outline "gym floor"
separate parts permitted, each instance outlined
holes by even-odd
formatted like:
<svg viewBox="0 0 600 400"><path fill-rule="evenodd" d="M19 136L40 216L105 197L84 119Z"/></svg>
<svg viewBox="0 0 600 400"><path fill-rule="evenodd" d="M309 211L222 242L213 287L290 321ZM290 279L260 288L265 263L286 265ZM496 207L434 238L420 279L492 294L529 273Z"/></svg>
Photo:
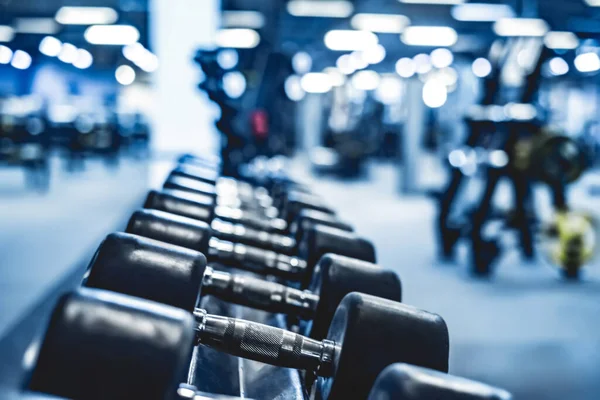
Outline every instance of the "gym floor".
<svg viewBox="0 0 600 400"><path fill-rule="evenodd" d="M398 271L403 281L404 302L441 314L448 324L451 340L451 372L505 387L514 393L516 399L597 399L600 392L600 382L597 378L600 365L600 322L600 270L596 264L587 269L582 283L568 283L561 280L557 271L541 262L524 264L514 250L504 255L492 280L473 280L468 273L462 251L456 263L441 263L437 260L433 221L436 210L432 201L423 196L399 196L397 190L399 181L393 165L371 165L368 179L351 181L305 176L320 194L338 209L341 216L355 224L358 231L376 244L380 264ZM0 169L0 218L3 226L0 232L0 336L72 267L90 256L90 252L108 232L120 226L127 214L141 203L141 197L148 181L148 167L141 162L122 159L120 169L112 171L100 162L88 161L86 169L73 175L66 175L59 160L53 160L53 189L45 196L23 190L21 171ZM299 171L306 171L306 164L300 160L293 167ZM591 204L589 196L575 192L576 198Z"/></svg>

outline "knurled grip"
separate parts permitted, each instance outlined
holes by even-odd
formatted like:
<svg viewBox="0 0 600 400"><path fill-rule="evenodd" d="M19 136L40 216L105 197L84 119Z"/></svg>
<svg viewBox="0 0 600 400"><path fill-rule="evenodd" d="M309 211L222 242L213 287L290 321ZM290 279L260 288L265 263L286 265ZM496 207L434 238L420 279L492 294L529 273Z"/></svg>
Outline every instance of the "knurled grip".
<svg viewBox="0 0 600 400"><path fill-rule="evenodd" d="M330 348L320 342L286 330L245 320L211 315L200 310L195 313L198 320L197 336L198 342L233 355L277 366L314 371L320 371L323 360L331 360L322 353Z"/></svg>
<svg viewBox="0 0 600 400"><path fill-rule="evenodd" d="M274 282L245 275L231 274L209 269L205 274L202 289L203 293L214 295L225 301L271 312L298 316L304 319L311 319L314 315L320 298L315 294L293 288Z"/></svg>

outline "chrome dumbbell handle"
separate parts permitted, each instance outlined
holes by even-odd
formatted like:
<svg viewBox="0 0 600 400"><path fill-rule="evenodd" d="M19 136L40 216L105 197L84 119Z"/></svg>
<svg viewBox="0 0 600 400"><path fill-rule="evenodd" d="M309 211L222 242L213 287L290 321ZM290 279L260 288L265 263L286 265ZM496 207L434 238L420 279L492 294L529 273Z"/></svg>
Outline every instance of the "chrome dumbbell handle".
<svg viewBox="0 0 600 400"><path fill-rule="evenodd" d="M193 312L196 320L196 333L197 343L211 347L229 354L281 367L305 370L314 372L320 376L331 376L333 369L335 343L329 340L319 341L282 329L245 320L208 314L205 310L198 309Z"/></svg>
<svg viewBox="0 0 600 400"><path fill-rule="evenodd" d="M294 249L296 245L296 241L291 237L266 231L251 228L241 224L236 224L216 218L211 223L211 228L216 236L224 240L238 241L251 240L249 243L254 243L260 246L284 253L288 253Z"/></svg>
<svg viewBox="0 0 600 400"><path fill-rule="evenodd" d="M209 242L209 247L208 256L218 262L231 267L248 270L264 274L268 274L291 280L301 280L306 271L307 265L305 260L246 245L221 240L213 237Z"/></svg>
<svg viewBox="0 0 600 400"><path fill-rule="evenodd" d="M278 283L243 275L239 275L221 271L217 271L209 267L205 271L202 287L203 294L212 294L225 301L271 312L297 316L304 319L313 319L320 297L308 291L298 290Z"/></svg>

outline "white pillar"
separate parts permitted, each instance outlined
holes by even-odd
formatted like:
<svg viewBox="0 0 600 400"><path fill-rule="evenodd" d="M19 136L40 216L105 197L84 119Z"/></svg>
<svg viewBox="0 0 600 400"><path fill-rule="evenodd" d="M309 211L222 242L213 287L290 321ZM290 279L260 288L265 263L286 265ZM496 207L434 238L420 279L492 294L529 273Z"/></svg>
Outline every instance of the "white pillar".
<svg viewBox="0 0 600 400"><path fill-rule="evenodd" d="M415 194L419 188L419 164L421 156L421 149L425 132L426 116L427 109L422 99L422 93L423 85L418 79L414 78L408 81L406 91L407 116L402 134L402 159L403 163L401 171L401 192L405 194Z"/></svg>
<svg viewBox="0 0 600 400"><path fill-rule="evenodd" d="M153 125L152 149L158 153L203 152L217 152L220 140L214 125L216 107L196 88L201 76L200 67L191 60L199 47L213 48L214 34L219 24L220 12L220 0L150 0L150 18L151 46L159 58L160 66L154 77L154 84L156 92L155 110L152 115Z"/></svg>

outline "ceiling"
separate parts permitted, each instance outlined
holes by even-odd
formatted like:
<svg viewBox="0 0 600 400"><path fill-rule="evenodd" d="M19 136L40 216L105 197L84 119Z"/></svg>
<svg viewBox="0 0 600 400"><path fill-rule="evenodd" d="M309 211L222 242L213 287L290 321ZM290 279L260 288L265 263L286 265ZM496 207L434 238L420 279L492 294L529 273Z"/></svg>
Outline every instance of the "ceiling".
<svg viewBox="0 0 600 400"><path fill-rule="evenodd" d="M272 44L274 48L294 52L301 49L310 52L318 67L331 65L340 54L326 49L323 43L324 34L331 29L350 28L349 19L294 17L285 12L285 0L222 0L223 10L257 10L266 15L267 23L261 31L262 42ZM450 17L451 6L441 5L404 4L396 0L353 0L355 12L391 13L408 15L413 25L445 25L454 27L459 33L459 50L474 54L484 54L494 38L490 23L472 22L459 22ZM140 30L142 44L149 46L148 39L148 0L0 0L0 24L11 24L15 17L52 17L62 5L81 6L109 6L119 11L119 23L132 24ZM576 32L581 38L600 37L600 8L592 8L585 5L584 0L481 0L477 2L500 3L511 5L518 15L529 16L538 16L546 20L553 30L568 30ZM120 48L108 46L89 46L83 38L84 26L64 26L56 36L63 41L72 43L79 47L87 48L93 53L95 60L108 65L114 65L120 56ZM401 43L397 34L378 34L380 41L386 48L388 56L380 68L387 68L401 56L409 56L430 49L406 46ZM11 45L35 52L43 35L18 34Z"/></svg>

